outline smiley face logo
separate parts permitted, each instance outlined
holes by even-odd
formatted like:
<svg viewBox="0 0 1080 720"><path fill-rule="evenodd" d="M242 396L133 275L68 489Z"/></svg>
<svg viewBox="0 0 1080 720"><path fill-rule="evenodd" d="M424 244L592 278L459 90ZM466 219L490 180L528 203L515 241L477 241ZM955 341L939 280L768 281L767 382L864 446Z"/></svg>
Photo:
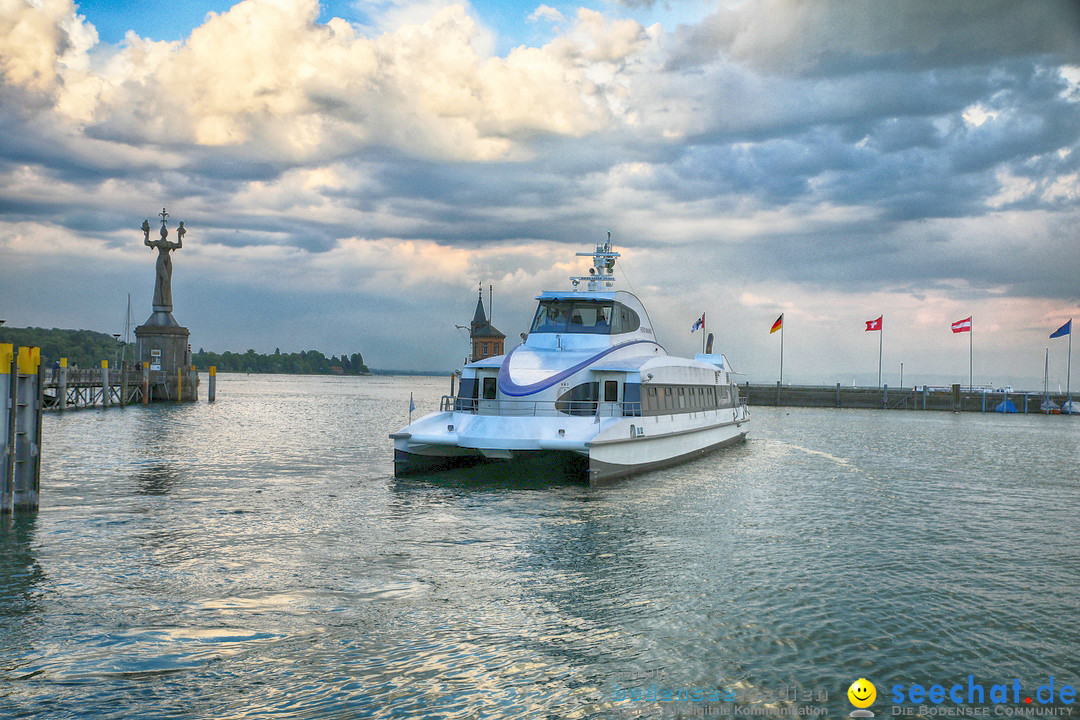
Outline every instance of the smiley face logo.
<svg viewBox="0 0 1080 720"><path fill-rule="evenodd" d="M848 698L852 705L858 708L866 708L873 704L876 698L876 688L872 683L864 678L859 678L848 689Z"/></svg>

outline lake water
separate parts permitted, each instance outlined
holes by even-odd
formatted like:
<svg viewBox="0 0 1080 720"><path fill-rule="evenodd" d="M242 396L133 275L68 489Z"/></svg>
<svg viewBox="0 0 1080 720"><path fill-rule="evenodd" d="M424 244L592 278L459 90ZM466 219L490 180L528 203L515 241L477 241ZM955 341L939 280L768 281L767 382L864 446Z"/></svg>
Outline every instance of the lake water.
<svg viewBox="0 0 1080 720"><path fill-rule="evenodd" d="M390 433L406 423L410 391L420 413L435 409L448 378L219 376L218 402L46 415L40 513L0 520L0 716L126 718L588 718L716 716L728 714L847 716L847 687L860 676L876 684L878 718L919 704L892 702L892 686L973 684L1022 683L1021 698L1008 709L1063 708L1022 702L1053 677L1056 691L1080 684L1080 421L1072 417L754 408L749 442L696 462L600 488L466 473L422 480L393 478Z"/></svg>

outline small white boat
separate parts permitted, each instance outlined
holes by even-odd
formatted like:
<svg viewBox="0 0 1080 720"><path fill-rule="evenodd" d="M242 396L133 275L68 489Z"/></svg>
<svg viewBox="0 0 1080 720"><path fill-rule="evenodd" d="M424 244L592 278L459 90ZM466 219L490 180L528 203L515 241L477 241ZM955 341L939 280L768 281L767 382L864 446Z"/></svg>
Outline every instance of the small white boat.
<svg viewBox="0 0 1080 720"><path fill-rule="evenodd" d="M546 473L567 475L596 482L679 463L745 439L749 414L745 403L740 400L730 364L724 354L697 354L694 359L673 357L655 340L652 322L640 300L630 292L614 289L613 271L617 257L609 242L590 253L576 253L594 259L588 275L571 278L571 290L541 292L532 326L524 342L508 353L464 365L457 395L443 397L439 412L430 413L390 436L395 446L395 476L429 472L484 461L532 464Z"/></svg>

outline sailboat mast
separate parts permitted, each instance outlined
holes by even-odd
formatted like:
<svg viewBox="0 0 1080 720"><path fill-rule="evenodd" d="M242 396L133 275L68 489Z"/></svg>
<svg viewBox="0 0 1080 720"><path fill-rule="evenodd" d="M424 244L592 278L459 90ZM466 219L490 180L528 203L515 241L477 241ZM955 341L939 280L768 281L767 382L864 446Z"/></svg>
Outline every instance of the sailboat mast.
<svg viewBox="0 0 1080 720"><path fill-rule="evenodd" d="M126 348L130 341L131 311L131 295L129 291L127 295L127 304L125 320L124 341L121 351L121 368L126 360Z"/></svg>

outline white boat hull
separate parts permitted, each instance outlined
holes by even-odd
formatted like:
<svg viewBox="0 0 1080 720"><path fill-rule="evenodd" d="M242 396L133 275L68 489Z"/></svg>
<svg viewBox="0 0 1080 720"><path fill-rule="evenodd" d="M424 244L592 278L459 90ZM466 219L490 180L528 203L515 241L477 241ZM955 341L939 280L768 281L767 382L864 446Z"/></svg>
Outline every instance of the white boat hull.
<svg viewBox="0 0 1080 720"><path fill-rule="evenodd" d="M566 417L560 423L540 422L535 418L488 417L456 412L434 413L414 423L408 432L395 433L395 475L399 476L436 471L488 461L559 464L565 473L574 473L593 484L685 462L745 439L749 417L745 406L672 415L604 418Z"/></svg>
<svg viewBox="0 0 1080 720"><path fill-rule="evenodd" d="M746 440L748 416L745 407L734 409L723 409L683 415L628 418L621 426L608 429L589 444L589 478L591 482L600 482L690 461L713 451ZM625 434L618 433L618 429L625 429ZM631 437L630 425L635 428Z"/></svg>

